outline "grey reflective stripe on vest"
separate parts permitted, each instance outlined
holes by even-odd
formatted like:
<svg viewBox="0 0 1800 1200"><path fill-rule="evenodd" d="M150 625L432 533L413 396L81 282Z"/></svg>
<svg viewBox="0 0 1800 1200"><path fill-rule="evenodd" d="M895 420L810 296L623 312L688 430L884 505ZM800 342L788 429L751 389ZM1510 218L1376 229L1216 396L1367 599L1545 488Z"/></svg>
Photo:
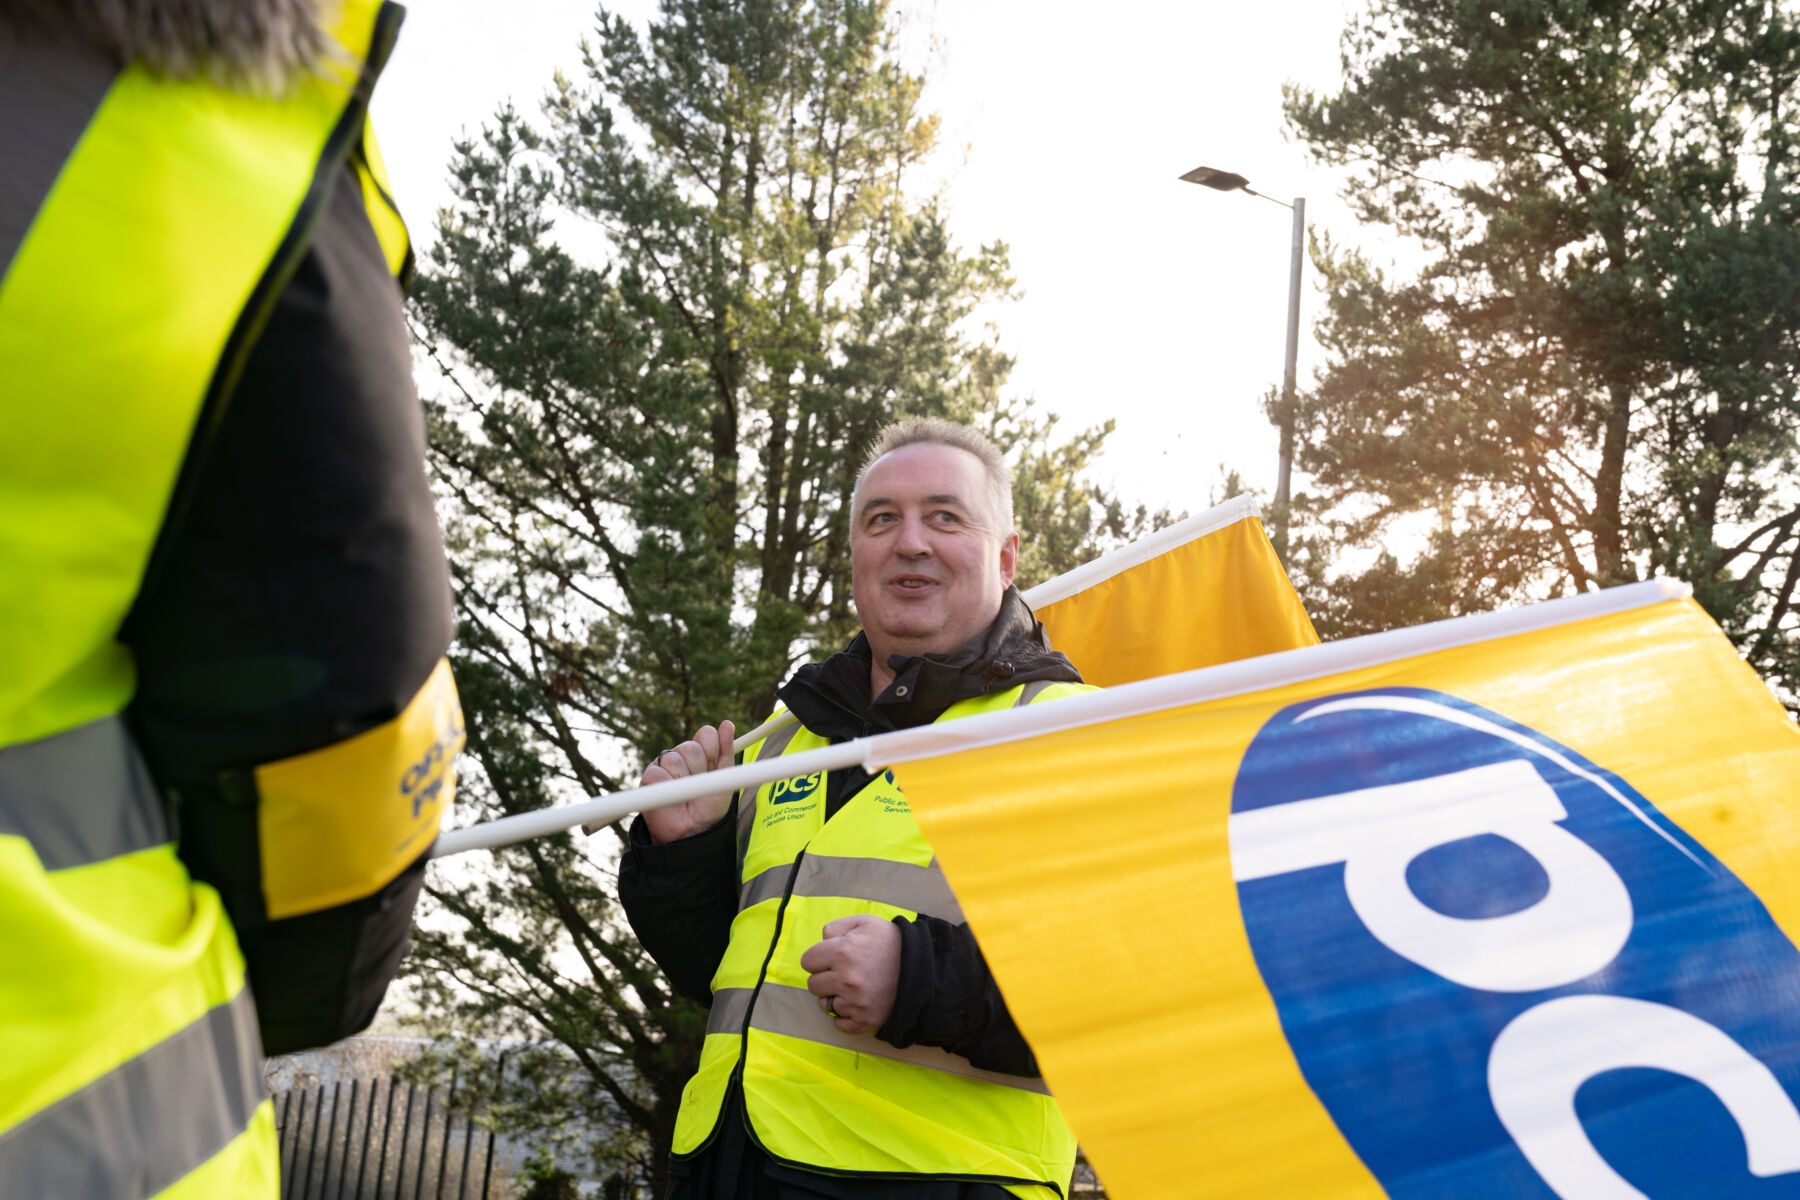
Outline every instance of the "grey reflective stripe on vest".
<svg viewBox="0 0 1800 1200"><path fill-rule="evenodd" d="M731 1033L736 1034L742 1030L750 1008L750 999L754 990L750 988L723 988L714 993L706 1030L707 1034Z"/></svg>
<svg viewBox="0 0 1800 1200"><path fill-rule="evenodd" d="M36 36L28 40L5 22L0 20L0 161L6 164L0 172L0 281L4 276L45 199L118 74L118 68L96 52L67 40Z"/></svg>
<svg viewBox="0 0 1800 1200"><path fill-rule="evenodd" d="M1013 707L1023 707L1033 702L1039 694L1051 686L1056 681L1046 680L1035 680L1022 685L1019 696L1015 699Z"/></svg>
<svg viewBox="0 0 1800 1200"><path fill-rule="evenodd" d="M22 836L31 843L46 871L55 871L94 863L164 844L171 839L161 800L123 720L115 716L95 721L44 739L0 749L0 835Z"/></svg>
<svg viewBox="0 0 1800 1200"><path fill-rule="evenodd" d="M740 887L739 910L747 909L759 903L783 895L789 877L793 871L793 864L787 863L768 868Z"/></svg>
<svg viewBox="0 0 1800 1200"><path fill-rule="evenodd" d="M803 858L792 891L792 896L841 897L873 901L958 923L965 919L956 899L940 871L933 868L877 858L831 856L810 854ZM783 864L763 870L740 890L740 910L783 894L794 865Z"/></svg>
<svg viewBox="0 0 1800 1200"><path fill-rule="evenodd" d="M738 800L739 809L737 829L737 860L740 878L756 816L756 804L755 795L762 789L757 789L748 795L740 792ZM759 762L781 755L801 729L801 725L795 721L776 731L765 739L755 761Z"/></svg>
<svg viewBox="0 0 1800 1200"><path fill-rule="evenodd" d="M747 1009L752 1029L827 1045L854 1053L892 1060L993 1084L1049 1096L1050 1092L1042 1079L979 1069L966 1059L937 1047L917 1045L900 1049L876 1037L842 1033L820 1007L819 998L803 988L764 982L751 1005L751 989L722 989L714 998L713 1016L708 1025L708 1033L733 1033L742 1028Z"/></svg>
<svg viewBox="0 0 1800 1200"><path fill-rule="evenodd" d="M207 1161L243 1132L263 1097L260 1044L252 1001L247 988L180 1031L0 1135L0 1191L8 1196L106 1197L110 1200L138 1200L155 1195Z"/></svg>

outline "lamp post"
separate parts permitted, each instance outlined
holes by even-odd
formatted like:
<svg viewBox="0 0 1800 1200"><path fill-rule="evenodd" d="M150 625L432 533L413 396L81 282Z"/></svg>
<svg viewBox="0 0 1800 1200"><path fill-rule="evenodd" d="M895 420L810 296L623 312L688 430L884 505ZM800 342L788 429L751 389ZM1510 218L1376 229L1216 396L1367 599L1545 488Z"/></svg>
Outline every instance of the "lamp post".
<svg viewBox="0 0 1800 1200"><path fill-rule="evenodd" d="M1202 166L1180 175L1181 180L1223 191L1242 191L1290 209L1293 214L1289 297L1282 395L1277 415L1280 432L1279 465L1274 511L1275 523L1274 546L1285 563L1286 557L1291 473L1295 435L1295 400L1300 291L1305 238L1305 199L1298 197L1288 204L1249 189L1247 178L1237 174Z"/></svg>

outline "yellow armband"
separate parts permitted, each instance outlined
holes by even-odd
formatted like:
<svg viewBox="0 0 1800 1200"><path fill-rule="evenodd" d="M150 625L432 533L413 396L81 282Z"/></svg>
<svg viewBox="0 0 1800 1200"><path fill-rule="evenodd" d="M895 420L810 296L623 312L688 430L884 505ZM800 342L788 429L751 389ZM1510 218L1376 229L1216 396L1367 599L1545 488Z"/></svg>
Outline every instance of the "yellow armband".
<svg viewBox="0 0 1800 1200"><path fill-rule="evenodd" d="M454 793L453 763L465 740L460 704L447 660L440 662L422 688L394 720L332 746L257 767L254 776L259 799L257 818L264 898L269 919L278 920L344 904L376 892L422 854L434 840Z"/></svg>

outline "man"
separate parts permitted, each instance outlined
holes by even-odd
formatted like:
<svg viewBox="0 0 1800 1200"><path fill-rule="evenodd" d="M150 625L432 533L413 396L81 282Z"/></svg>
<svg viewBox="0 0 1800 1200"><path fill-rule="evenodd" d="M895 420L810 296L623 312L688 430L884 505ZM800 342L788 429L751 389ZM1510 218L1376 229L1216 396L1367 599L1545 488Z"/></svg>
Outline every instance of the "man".
<svg viewBox="0 0 1800 1200"><path fill-rule="evenodd" d="M733 1197L853 1197L862 1200L944 1200L1061 1195L1071 1179L1075 1144L892 776L848 769L780 781L749 795L722 794L641 815L621 870L619 891L634 929L680 992L712 1004L700 1069L686 1089L675 1132L676 1200ZM993 444L970 429L935 419L892 425L879 437L852 495L851 530L853 599L864 629L845 651L800 669L778 693L799 723L746 750L746 761L1087 690L1011 586L1018 552L1007 469ZM642 786L730 765L733 725L725 722L658 756L641 777Z"/></svg>
<svg viewBox="0 0 1800 1200"><path fill-rule="evenodd" d="M444 656L452 632L447 569L422 464L424 437L398 283L411 258L366 121L366 107L402 14L373 0L0 0L0 488L0 1193L10 1197L270 1197L278 1187L273 1110L261 1087L261 1044L278 1053L334 1041L369 1023L403 954L427 853L448 800L461 720Z"/></svg>

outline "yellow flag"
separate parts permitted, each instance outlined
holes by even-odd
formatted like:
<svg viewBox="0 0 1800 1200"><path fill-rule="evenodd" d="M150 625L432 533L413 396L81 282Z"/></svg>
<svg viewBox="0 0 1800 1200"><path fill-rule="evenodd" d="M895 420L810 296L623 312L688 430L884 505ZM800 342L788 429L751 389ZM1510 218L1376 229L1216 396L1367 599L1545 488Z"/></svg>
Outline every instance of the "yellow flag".
<svg viewBox="0 0 1800 1200"><path fill-rule="evenodd" d="M1319 638L1259 522L1254 498L1240 497L1153 534L1024 593L1045 626L1053 646L1064 653L1090 683L1109 686L1319 643Z"/></svg>
<svg viewBox="0 0 1800 1200"><path fill-rule="evenodd" d="M1800 1182L1800 732L1711 622L1674 584L1644 584L1533 607L1333 643L875 740L870 761L891 762L1055 1094L1114 1197L1715 1196L1793 1194Z"/></svg>

